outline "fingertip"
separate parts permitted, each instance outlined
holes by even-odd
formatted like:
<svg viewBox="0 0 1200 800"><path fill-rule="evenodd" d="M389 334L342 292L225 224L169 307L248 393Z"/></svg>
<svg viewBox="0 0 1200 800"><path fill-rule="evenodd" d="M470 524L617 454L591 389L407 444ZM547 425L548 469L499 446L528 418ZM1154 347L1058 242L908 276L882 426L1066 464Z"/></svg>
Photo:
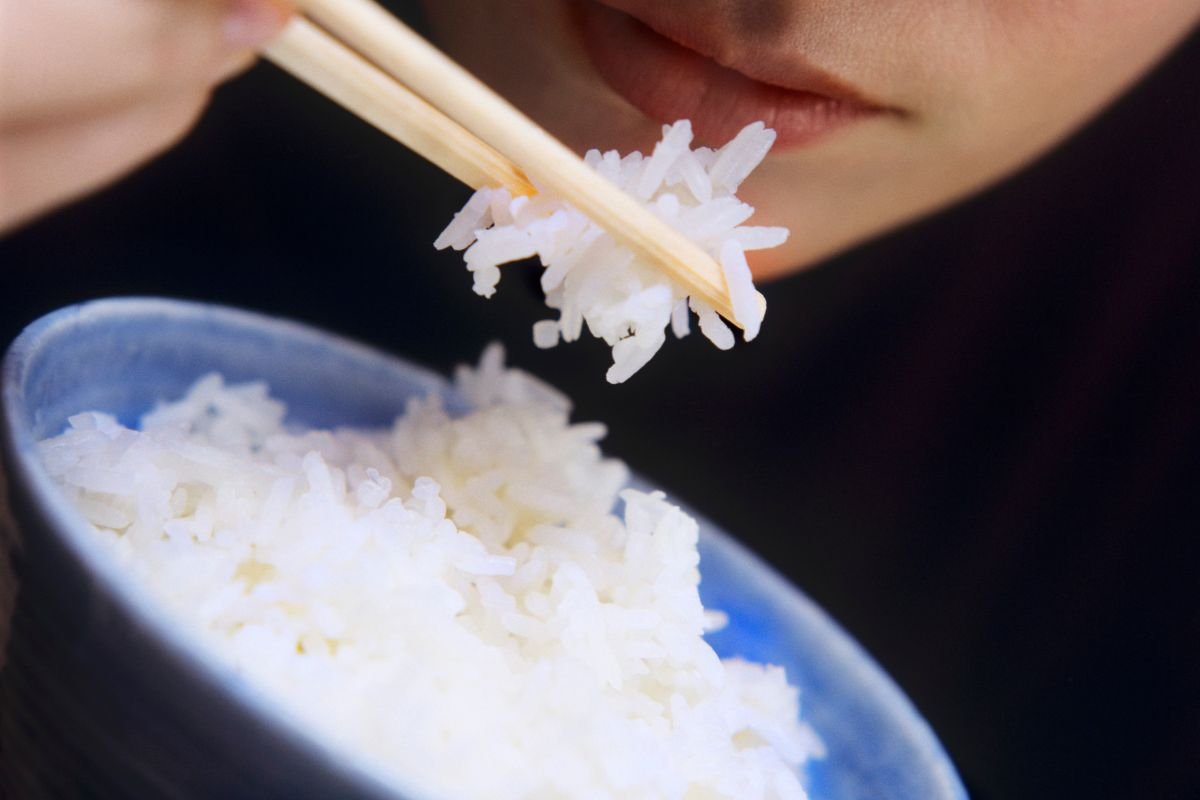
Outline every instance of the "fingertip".
<svg viewBox="0 0 1200 800"><path fill-rule="evenodd" d="M223 22L223 33L225 45L232 50L245 50L258 49L281 31L295 11L292 5L288 0L230 0Z"/></svg>

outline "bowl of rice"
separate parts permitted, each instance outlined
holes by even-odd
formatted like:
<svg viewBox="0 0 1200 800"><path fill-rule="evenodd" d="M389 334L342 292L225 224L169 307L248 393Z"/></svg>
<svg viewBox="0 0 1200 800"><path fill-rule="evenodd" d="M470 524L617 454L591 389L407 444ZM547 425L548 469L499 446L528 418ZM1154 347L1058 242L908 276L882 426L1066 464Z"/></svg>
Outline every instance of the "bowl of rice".
<svg viewBox="0 0 1200 800"><path fill-rule="evenodd" d="M3 368L0 612L7 641L0 664L0 792L7 796L487 798L964 798L962 784L928 725L870 657L814 604L735 541L601 452L602 424L570 420L570 401L536 378L505 366L497 345L451 380L400 359L299 324L217 306L156 299L111 299L62 309L32 324L9 349Z"/></svg>

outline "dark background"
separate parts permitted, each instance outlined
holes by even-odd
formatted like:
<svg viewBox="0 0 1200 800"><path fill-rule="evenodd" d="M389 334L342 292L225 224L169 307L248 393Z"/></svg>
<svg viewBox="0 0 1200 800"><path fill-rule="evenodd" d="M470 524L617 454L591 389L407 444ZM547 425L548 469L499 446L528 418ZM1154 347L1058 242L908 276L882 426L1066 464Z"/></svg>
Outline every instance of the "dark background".
<svg viewBox="0 0 1200 800"><path fill-rule="evenodd" d="M430 166L266 65L222 90L198 129L182 146L120 185L0 241L0 341L9 341L29 320L64 304L104 295L153 294L218 301L307 320L441 369L476 358L486 341L502 339L513 361L560 386L577 400L578 417L609 422L608 449L751 544L842 622L902 685L939 734L976 797L1195 797L1200 785L1200 616L1197 547L1200 456L1200 40L1196 35L1141 86L1054 154L1000 186L945 213L765 288L771 308L760 339L722 354L697 336L669 344L651 365L620 388L603 383L609 354L595 340L547 352L534 350L528 326L543 316L532 269L515 267L491 302L474 296L460 260L429 245L468 192Z"/></svg>

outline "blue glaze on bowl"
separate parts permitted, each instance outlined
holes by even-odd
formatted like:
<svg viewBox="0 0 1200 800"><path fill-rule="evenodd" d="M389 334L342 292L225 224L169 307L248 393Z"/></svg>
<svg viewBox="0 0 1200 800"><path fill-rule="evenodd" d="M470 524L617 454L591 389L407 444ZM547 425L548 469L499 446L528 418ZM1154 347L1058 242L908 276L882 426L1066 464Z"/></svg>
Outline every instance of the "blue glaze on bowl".
<svg viewBox="0 0 1200 800"><path fill-rule="evenodd" d="M808 763L806 784L812 797L833 800L952 800L967 798L962 783L936 737L905 696L869 655L815 604L735 540L701 520L701 594L705 607L719 609L729 616L729 625L707 638L722 657L737 656L784 666L791 682L800 688L801 716L818 732L828 751L826 758Z"/></svg>
<svg viewBox="0 0 1200 800"><path fill-rule="evenodd" d="M204 654L110 563L76 513L64 504L36 458L34 442L62 431L70 414L105 409L130 425L159 399L177 397L205 372L220 371L231 381L266 380L296 421L319 427L388 425L410 396L443 393L450 408L464 408L441 377L396 358L307 327L232 309L166 300L116 298L63 309L32 324L10 348L3 367L3 454L8 494L23 545L16 559L21 582L8 665L0 674L0 747L13 788L44 794L199 797L429 797L418 787L387 786L357 765L348 764L296 728L227 669ZM718 652L782 665L801 690L802 715L818 731L830 754L807 769L813 800L957 800L967 796L951 764L927 725L879 667L813 603L735 541L701 519L702 596L706 605L728 613L730 625L709 638Z"/></svg>

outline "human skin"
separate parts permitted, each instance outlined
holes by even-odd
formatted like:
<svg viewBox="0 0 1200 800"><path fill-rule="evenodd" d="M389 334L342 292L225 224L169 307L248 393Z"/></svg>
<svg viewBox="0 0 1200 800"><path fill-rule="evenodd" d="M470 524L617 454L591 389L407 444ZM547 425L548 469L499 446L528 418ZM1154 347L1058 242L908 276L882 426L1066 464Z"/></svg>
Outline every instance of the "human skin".
<svg viewBox="0 0 1200 800"><path fill-rule="evenodd" d="M252 64L254 50L282 28L290 12L287 0L0 0L0 231L8 230L46 211L110 183L176 142L190 129L206 105L212 88Z"/></svg>
<svg viewBox="0 0 1200 800"><path fill-rule="evenodd" d="M649 149L659 137L661 125L684 113L693 117L700 143L719 145L741 126L761 117L780 120L790 131L738 193L759 210L751 223L789 226L792 236L782 248L750 254L757 278L772 277L809 266L868 238L944 206L1013 172L1059 142L1132 84L1196 25L1200 10L1194 0L642 0L427 0L425 6L437 40L449 53L573 148ZM1171 120L1147 120L1148 133Z"/></svg>

